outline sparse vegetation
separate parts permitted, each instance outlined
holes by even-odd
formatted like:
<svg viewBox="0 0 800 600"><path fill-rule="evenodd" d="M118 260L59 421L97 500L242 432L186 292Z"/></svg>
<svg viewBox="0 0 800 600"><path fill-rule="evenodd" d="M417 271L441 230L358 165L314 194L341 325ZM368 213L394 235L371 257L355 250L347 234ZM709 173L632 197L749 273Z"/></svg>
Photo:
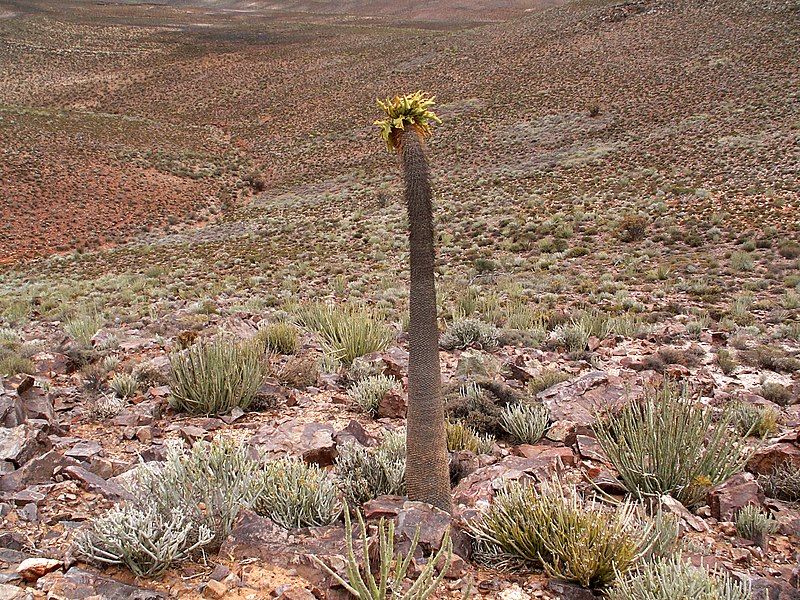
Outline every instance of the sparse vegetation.
<svg viewBox="0 0 800 600"><path fill-rule="evenodd" d="M358 506L380 495L405 495L405 437L403 432L385 434L381 445L372 449L350 442L340 446L335 466L335 471L349 505Z"/></svg>
<svg viewBox="0 0 800 600"><path fill-rule="evenodd" d="M295 354L299 348L299 332L294 324L283 322L270 323L260 327L257 336L258 340L263 343L267 351L285 355Z"/></svg>
<svg viewBox="0 0 800 600"><path fill-rule="evenodd" d="M753 540L760 540L765 536L774 533L778 530L778 524L774 517L769 513L763 511L760 507L750 504L741 509L736 516L736 529L740 536Z"/></svg>
<svg viewBox="0 0 800 600"><path fill-rule="evenodd" d="M109 386L116 396L120 398L128 398L133 396L136 394L139 384L136 378L132 375L128 373L118 373L113 377L109 383Z"/></svg>
<svg viewBox="0 0 800 600"><path fill-rule="evenodd" d="M453 321L442 336L440 343L443 349L463 349L473 346L488 349L495 347L497 345L499 332L495 326L477 319L469 318L464 318Z"/></svg>
<svg viewBox="0 0 800 600"><path fill-rule="evenodd" d="M777 410L769 406L762 406L754 405L744 401L740 401L733 404L731 408L732 418L732 423L741 435L752 435L760 437L764 437L773 434L777 431L780 414Z"/></svg>
<svg viewBox="0 0 800 600"><path fill-rule="evenodd" d="M298 310L298 319L303 326L321 335L324 350L346 364L350 364L356 358L370 353L384 350L396 336L394 330L379 319L372 311L352 306L330 306L323 304L309 304Z"/></svg>
<svg viewBox="0 0 800 600"><path fill-rule="evenodd" d="M366 525L360 512L356 513L359 521L360 531L360 543L362 550L360 559L356 554L353 541L353 530L349 512L345 511L346 568L344 578L314 555L315 562L323 568L353 596L361 600L425 600L432 595L446 574L452 559L452 543L447 533L442 541L440 549L426 561L413 582L407 586L404 581L410 573L410 568L419 540L419 529L411 541L408 551L399 555L395 548L395 534L394 523L380 520L377 527L377 538L376 559L371 558L369 550L370 542Z"/></svg>
<svg viewBox="0 0 800 600"><path fill-rule="evenodd" d="M494 445L494 441L493 437L487 434L479 434L467 425L459 422L447 422L447 440L448 450L453 451L467 450L479 454L490 454Z"/></svg>
<svg viewBox="0 0 800 600"><path fill-rule="evenodd" d="M263 485L254 503L255 510L285 528L313 527L331 524L336 521L341 513L341 505L334 482L328 478L326 472L316 465L308 465L296 458L286 458L269 463L265 469Z"/></svg>
<svg viewBox="0 0 800 600"><path fill-rule="evenodd" d="M770 497L792 502L800 501L800 465L794 464L787 460L776 466L772 472L767 475L759 477L759 481L764 489L765 493Z"/></svg>

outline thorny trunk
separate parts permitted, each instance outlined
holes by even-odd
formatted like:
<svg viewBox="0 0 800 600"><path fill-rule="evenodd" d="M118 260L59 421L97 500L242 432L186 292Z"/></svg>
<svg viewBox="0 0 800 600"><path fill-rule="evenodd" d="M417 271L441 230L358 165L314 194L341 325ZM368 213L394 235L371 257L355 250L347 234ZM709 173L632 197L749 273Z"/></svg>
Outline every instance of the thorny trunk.
<svg viewBox="0 0 800 600"><path fill-rule="evenodd" d="M428 165L420 136L414 128L409 128L401 134L401 152L405 181L405 198L408 210L411 278L410 284L409 361L406 480L408 495L411 500L424 501L450 513L452 509L444 408L441 393L441 378L438 345L437 308L434 275L435 258L431 184Z"/></svg>

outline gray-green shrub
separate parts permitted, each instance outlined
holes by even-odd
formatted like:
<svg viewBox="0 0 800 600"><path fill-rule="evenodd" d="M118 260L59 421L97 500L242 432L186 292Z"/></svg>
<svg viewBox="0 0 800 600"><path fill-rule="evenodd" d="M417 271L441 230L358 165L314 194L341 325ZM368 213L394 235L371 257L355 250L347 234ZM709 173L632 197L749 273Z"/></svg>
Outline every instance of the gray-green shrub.
<svg viewBox="0 0 800 600"><path fill-rule="evenodd" d="M348 391L349 396L360 406L363 411L373 416L376 416L380 400L388 393L393 390L397 392L402 392L402 384L396 379L382 374L368 376L355 383Z"/></svg>
<svg viewBox="0 0 800 600"><path fill-rule="evenodd" d="M254 503L256 512L269 518L286 529L327 525L337 520L342 509L335 484L319 466L305 463L300 459L289 457L269 463L265 468L262 488Z"/></svg>
<svg viewBox="0 0 800 600"><path fill-rule="evenodd" d="M695 567L683 561L679 555L654 561L643 563L615 586L607 595L608 600L675 600L679 599L702 600L751 600L750 585L734 580L729 574L711 573L704 567Z"/></svg>
<svg viewBox="0 0 800 600"><path fill-rule="evenodd" d="M368 448L353 442L346 442L339 447L335 465L335 472L348 504L356 506L381 495L405 495L405 432L385 433L382 444L376 448Z"/></svg>
<svg viewBox="0 0 800 600"><path fill-rule="evenodd" d="M236 342L222 337L210 342L201 341L185 350L174 353L171 357L172 374L170 403L175 409L193 414L213 415L226 413L235 407L248 408L268 373L260 345L250 342Z"/></svg>
<svg viewBox="0 0 800 600"><path fill-rule="evenodd" d="M488 511L469 525L471 533L484 552L482 558L503 563L516 559L530 567L541 567L552 576L575 582L585 587L601 588L611 585L619 574L623 574L648 552L645 542L649 537L649 527L643 529L633 504L622 502L613 509L607 509L592 501L585 500L573 489L555 479L542 484L541 489L519 482L513 482L497 495Z"/></svg>
<svg viewBox="0 0 800 600"><path fill-rule="evenodd" d="M703 499L708 487L721 482L742 469L750 453L745 446L743 437L731 430L732 413L727 409L715 424L711 408L692 402L686 388L679 390L673 385L665 385L657 390L648 390L641 402L630 402L616 413L600 419L595 426L598 441L630 492L639 497L669 494L689 506L694 506Z"/></svg>
<svg viewBox="0 0 800 600"><path fill-rule="evenodd" d="M548 422L548 411L546 407L540 404L533 404L520 402L507 405L502 411L500 419L503 428L515 441L525 444L534 444L540 440L547 428Z"/></svg>

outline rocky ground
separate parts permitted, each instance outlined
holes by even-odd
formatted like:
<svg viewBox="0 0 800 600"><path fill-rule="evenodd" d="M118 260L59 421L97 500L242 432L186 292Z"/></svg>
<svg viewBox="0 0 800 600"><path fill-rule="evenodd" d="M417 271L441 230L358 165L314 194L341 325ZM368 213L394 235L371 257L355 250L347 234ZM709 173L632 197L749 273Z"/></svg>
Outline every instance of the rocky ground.
<svg viewBox="0 0 800 600"><path fill-rule="evenodd" d="M376 419L364 413L348 395L350 373L326 360L319 337L305 330L296 356L273 354L260 410L192 418L169 408L170 354L189 342L224 331L241 338L253 337L260 322L290 319L309 300L370 304L397 333L390 347L367 358L374 367L402 381L407 374L405 229L398 168L371 130L374 97L421 87L437 94L443 123L429 144L437 203L440 317L443 332L466 314L501 328L499 344L441 352L446 384L476 377L505 385L548 408L548 433L533 446L498 438L489 453L454 452L457 557L439 593L440 597L588 598L593 596L536 573L502 573L474 564L462 528L509 480L545 478L555 472L618 497L625 491L594 437L595 411L615 407L668 378L687 385L695 399L718 410L732 404L760 407L776 416L775 426L746 441L753 451L744 471L708 490L692 511L666 498L663 507L680 517L683 556L733 573L779 599L798 597L799 506L768 495L768 478L779 464L800 465L800 197L797 186L798 9L792 2L572 2L498 24L374 22L365 15L224 12L192 8L75 4L68 13L45 2L0 2L0 330L0 598L315 597L340 594L308 557L314 553L341 562L343 525L286 532L264 517L244 511L220 551L182 563L156 580L135 579L127 570L86 564L73 550L74 534L126 497L126 475L141 461L161 461L167 440L196 441L224 433L274 457L289 453L330 469L339 446L350 439L370 447L387 432L402 428L405 392L387 399ZM364 506L367 516L398 516L401 537L421 520L425 545L435 548L443 534L441 515L398 498L382 497ZM739 537L733 523L738 510L752 503L773 513L780 528L761 545ZM113 411L98 410L115 393L109 385L118 373L136 373L137 391ZM606 325L575 341L563 329L587 315Z"/></svg>

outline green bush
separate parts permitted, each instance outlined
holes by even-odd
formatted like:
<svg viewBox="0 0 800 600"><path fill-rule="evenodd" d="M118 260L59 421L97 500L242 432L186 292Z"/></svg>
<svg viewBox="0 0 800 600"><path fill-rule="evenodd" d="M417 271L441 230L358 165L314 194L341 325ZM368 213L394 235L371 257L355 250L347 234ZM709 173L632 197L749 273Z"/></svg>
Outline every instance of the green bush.
<svg viewBox="0 0 800 600"><path fill-rule="evenodd" d="M95 334L100 330L103 325L103 320L98 314L84 315L70 318L66 320L64 327L64 331L78 343L82 347L87 348L91 346L91 341Z"/></svg>
<svg viewBox="0 0 800 600"><path fill-rule="evenodd" d="M126 373L119 373L110 380L109 386L116 396L120 398L128 398L133 396L136 394L138 387L138 381L133 375Z"/></svg>
<svg viewBox="0 0 800 600"><path fill-rule="evenodd" d="M648 390L641 402L631 402L615 414L599 420L595 427L598 441L630 492L639 497L670 494L688 506L694 506L704 498L707 488L723 481L741 469L749 456L742 436L733 433L729 427L733 418L730 410L725 411L718 422L714 424L711 409L693 402L685 388L678 390L672 385L666 385L658 390Z"/></svg>
<svg viewBox="0 0 800 600"><path fill-rule="evenodd" d="M360 406L363 411L369 414L373 417L377 415L378 407L381 400L386 394L393 390L400 392L402 391L402 384L397 380L382 374L369 376L360 380L349 389L348 393L353 400Z"/></svg>
<svg viewBox="0 0 800 600"><path fill-rule="evenodd" d="M404 432L385 433L382 444L376 448L367 448L356 443L348 442L339 446L335 466L335 472L348 504L358 506L381 495L405 495L405 459L406 449Z"/></svg>
<svg viewBox="0 0 800 600"><path fill-rule="evenodd" d="M601 588L611 585L619 574L623 574L648 552L645 541L650 538L649 526L643 532L633 504L622 503L612 510L585 500L558 480L543 483L539 491L532 485L515 482L498 494L490 508L480 519L469 524L469 528L481 551L479 560L494 564L516 559L528 567L542 567L551 576L575 582L584 587Z"/></svg>
<svg viewBox="0 0 800 600"><path fill-rule="evenodd" d="M396 337L394 329L378 319L375 313L369 310L350 306L342 306L334 307L318 303L304 306L298 312L298 320L306 328L320 335L324 351L344 363L350 365L355 358L371 353L385 350Z"/></svg>
<svg viewBox="0 0 800 600"><path fill-rule="evenodd" d="M281 322L266 324L268 325L260 326L256 337L264 346L268 351L283 355L288 355L295 354L299 348L299 333L297 327L291 323Z"/></svg>
<svg viewBox="0 0 800 600"><path fill-rule="evenodd" d="M540 404L514 403L506 406L501 413L501 425L505 430L515 441L525 444L534 444L540 440L547 428L548 422L548 409Z"/></svg>
<svg viewBox="0 0 800 600"><path fill-rule="evenodd" d="M446 425L448 451L456 451L467 450L479 454L491 454L494 444L494 438L488 434L480 434L465 424L458 422L450 422L448 421Z"/></svg>
<svg viewBox="0 0 800 600"><path fill-rule="evenodd" d="M735 523L737 531L741 537L753 540L757 540L763 538L763 536L774 533L778 530L778 523L774 517L769 513L764 511L759 507L754 505L747 505L738 512Z"/></svg>
<svg viewBox="0 0 800 600"><path fill-rule="evenodd" d="M395 550L394 521L389 521L388 526L382 518L377 525L377 564L372 563L367 525L358 511L357 515L359 520L362 555L359 559L356 555L353 542L353 530L349 512L345 510L346 575L342 577L317 557L312 555L315 562L319 565L352 595L360 600L424 600L432 595L448 571L452 558L452 544L448 532L442 541L439 551L432 555L420 569L414 581L409 585L405 584L419 541L419 530L418 528L407 552L400 554Z"/></svg>
<svg viewBox="0 0 800 600"><path fill-rule="evenodd" d="M464 349L471 346L479 346L485 349L492 348L497 346L499 332L495 326L477 319L469 318L462 318L452 322L441 337L440 344L442 348L447 350L460 349Z"/></svg>
<svg viewBox="0 0 800 600"><path fill-rule="evenodd" d="M186 350L174 353L171 358L172 375L170 405L175 409L193 414L217 415L226 413L235 407L248 408L264 380L267 372L263 354L258 345L251 342L235 343L222 337L212 342L201 341Z"/></svg>
<svg viewBox="0 0 800 600"><path fill-rule="evenodd" d="M729 574L711 573L704 567L695 567L684 562L680 556L644 563L615 586L607 596L608 600L751 600L751 593L749 585L735 581Z"/></svg>
<svg viewBox="0 0 800 600"><path fill-rule="evenodd" d="M334 482L329 479L325 471L316 465L309 465L296 458L285 458L268 464L265 470L263 487L254 504L256 512L267 517L286 529L327 525L336 521L341 513L341 505Z"/></svg>

